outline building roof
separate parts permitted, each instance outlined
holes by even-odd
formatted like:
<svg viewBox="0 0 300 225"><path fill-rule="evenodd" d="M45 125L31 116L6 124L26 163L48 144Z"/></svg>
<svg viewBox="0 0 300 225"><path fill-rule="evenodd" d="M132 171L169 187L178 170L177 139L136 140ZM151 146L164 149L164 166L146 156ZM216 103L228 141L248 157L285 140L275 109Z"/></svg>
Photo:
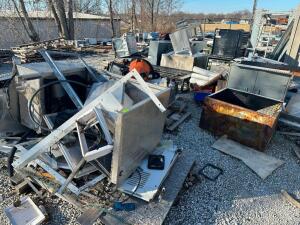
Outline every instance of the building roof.
<svg viewBox="0 0 300 225"><path fill-rule="evenodd" d="M74 19L79 19L98 20L107 20L111 19L107 16L104 16L89 14L77 12L74 12L73 15ZM30 18L42 19L53 18L53 13L50 11L29 11L28 13ZM16 11L12 10L0 10L0 17L11 18L19 17Z"/></svg>

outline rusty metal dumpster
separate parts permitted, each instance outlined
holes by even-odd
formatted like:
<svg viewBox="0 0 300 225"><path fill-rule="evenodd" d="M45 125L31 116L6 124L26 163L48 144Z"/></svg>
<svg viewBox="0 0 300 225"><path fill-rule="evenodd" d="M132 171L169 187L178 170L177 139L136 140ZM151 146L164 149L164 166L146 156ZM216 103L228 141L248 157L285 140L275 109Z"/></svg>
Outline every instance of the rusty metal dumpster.
<svg viewBox="0 0 300 225"><path fill-rule="evenodd" d="M292 78L290 71L286 71L260 67L238 64L233 64L230 70L230 74L228 80L227 88L211 95L207 97L204 101L202 113L200 121L200 127L210 131L216 135L226 135L230 138L240 143L256 149L262 151L266 148L272 137L275 130L278 118L282 108L287 89Z"/></svg>

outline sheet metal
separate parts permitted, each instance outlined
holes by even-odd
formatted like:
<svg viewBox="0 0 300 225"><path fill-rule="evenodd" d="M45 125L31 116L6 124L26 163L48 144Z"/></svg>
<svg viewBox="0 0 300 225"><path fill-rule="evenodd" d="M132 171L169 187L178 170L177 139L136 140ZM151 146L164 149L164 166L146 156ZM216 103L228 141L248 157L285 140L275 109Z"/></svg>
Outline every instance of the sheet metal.
<svg viewBox="0 0 300 225"><path fill-rule="evenodd" d="M230 74L228 80L228 88L240 90L255 94L269 98L275 99L279 101L283 101L292 78L293 77L290 71L287 71L275 69L256 66L238 64L231 65Z"/></svg>

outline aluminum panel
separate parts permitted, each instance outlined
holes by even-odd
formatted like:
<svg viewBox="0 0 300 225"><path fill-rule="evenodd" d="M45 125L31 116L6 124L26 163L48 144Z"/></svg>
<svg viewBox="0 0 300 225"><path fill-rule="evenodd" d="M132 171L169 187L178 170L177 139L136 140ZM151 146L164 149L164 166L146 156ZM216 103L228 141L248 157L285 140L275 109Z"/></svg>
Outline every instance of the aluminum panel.
<svg viewBox="0 0 300 225"><path fill-rule="evenodd" d="M227 87L230 88L244 91L248 92L252 92L252 91L254 88L257 75L257 72L255 71L249 71L249 69L247 68L240 67L236 65L232 65L230 69L230 72L228 80Z"/></svg>
<svg viewBox="0 0 300 225"><path fill-rule="evenodd" d="M192 52L191 46L190 39L192 36L192 32L187 29L182 29L170 34L170 37L175 53L179 53L185 51Z"/></svg>
<svg viewBox="0 0 300 225"><path fill-rule="evenodd" d="M283 101L285 97L287 89L288 88L292 78L292 74L288 71L279 70L275 69L267 68L237 64L233 64L231 67L230 73L228 81L228 88L244 91L254 94L269 98L275 99L279 101Z"/></svg>
<svg viewBox="0 0 300 225"><path fill-rule="evenodd" d="M138 166L143 159L149 154L154 151L162 136L165 119L166 114L161 112L149 98L148 98L133 106L128 112L119 114L116 123L113 156L112 161L111 182L119 185L125 181ZM162 91L156 94L158 98L164 106L167 106L169 101L170 89L163 89Z"/></svg>

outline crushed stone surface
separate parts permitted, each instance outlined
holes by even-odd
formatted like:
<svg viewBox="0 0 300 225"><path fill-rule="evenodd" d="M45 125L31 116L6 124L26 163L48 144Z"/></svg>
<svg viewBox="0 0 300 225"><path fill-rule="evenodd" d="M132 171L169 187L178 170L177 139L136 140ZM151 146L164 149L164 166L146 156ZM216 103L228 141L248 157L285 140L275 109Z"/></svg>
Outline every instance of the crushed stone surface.
<svg viewBox="0 0 300 225"><path fill-rule="evenodd" d="M212 224L223 225L263 225L267 224L278 225L289 225L300 224L300 210L281 197L280 191L285 190L300 199L300 167L299 160L292 149L298 148L291 140L280 134L275 134L265 153L275 157L284 161L285 163L264 180L259 177L241 161L212 148L212 144L218 139L211 134L199 128L199 122L201 114L201 107L196 105L193 101L191 95L187 94L185 97L189 103L189 109L192 113L192 118L188 121L180 126L178 132L171 134L164 134L165 138L169 138L173 140L179 148L187 151L195 157L196 163L196 168L194 169L196 173L208 163L215 165L223 169L223 174L215 181L211 181L204 178L199 182L195 184L187 190L181 192L178 198L177 204L172 207L165 221L164 225L182 225L199 224L208 225ZM208 170L204 172L212 171L210 175L214 175L216 171Z"/></svg>

